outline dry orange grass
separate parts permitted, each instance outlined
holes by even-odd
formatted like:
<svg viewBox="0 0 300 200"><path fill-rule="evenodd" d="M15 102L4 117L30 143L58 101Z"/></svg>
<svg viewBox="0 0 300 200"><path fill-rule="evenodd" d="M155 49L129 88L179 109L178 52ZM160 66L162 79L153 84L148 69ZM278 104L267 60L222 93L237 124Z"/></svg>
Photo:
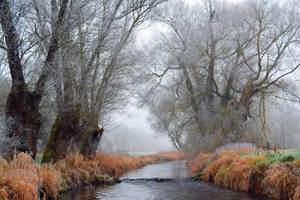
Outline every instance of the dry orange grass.
<svg viewBox="0 0 300 200"><path fill-rule="evenodd" d="M47 195L56 199L57 197L58 192L60 188L61 182L61 173L55 169L54 170L53 166L47 165L43 165L39 168L38 173L38 175L42 181L41 186Z"/></svg>
<svg viewBox="0 0 300 200"><path fill-rule="evenodd" d="M263 175L263 173L262 173L254 167L254 164L259 161L266 161L266 157L260 155L258 156L251 156L249 157L236 159L231 165L231 169L228 174L226 187L230 187L228 188L239 191L252 192L259 192L260 187L260 183L262 179Z"/></svg>
<svg viewBox="0 0 300 200"><path fill-rule="evenodd" d="M222 153L222 155L218 155L216 156L217 158L204 169L204 173L203 180L207 182L218 182L218 180L215 180L215 177L220 169L226 170L226 168L230 167L231 163L239 157L236 154ZM220 173L219 176L221 175Z"/></svg>
<svg viewBox="0 0 300 200"><path fill-rule="evenodd" d="M254 166L256 162L261 161L266 161L265 157L261 155L257 156L250 156L245 158L241 158L238 153L232 150L228 150L222 151L214 155L206 154L199 154L198 156L188 163L190 173L193 175L203 172L203 180L207 182L212 182L219 186L227 187L236 190L249 192L252 191L258 191L259 186L263 176L263 174Z"/></svg>
<svg viewBox="0 0 300 200"><path fill-rule="evenodd" d="M129 170L134 169L135 169L141 166L141 165L142 164L132 157L126 155L118 154L112 154L100 153L95 156L94 160L97 162L99 169L102 174L107 174L111 176L119 176L123 173Z"/></svg>
<svg viewBox="0 0 300 200"><path fill-rule="evenodd" d="M96 162L92 160L85 160L82 154L76 154L74 155L67 155L65 159L58 161L54 166L57 170L61 172L61 173L64 178L69 180L68 185L62 186L65 187L74 186L79 185L83 183L87 183L91 180L89 179L93 177L99 172L98 166ZM68 188L63 188L66 189Z"/></svg>
<svg viewBox="0 0 300 200"><path fill-rule="evenodd" d="M299 200L300 198L300 185L298 185L295 190L293 200Z"/></svg>
<svg viewBox="0 0 300 200"><path fill-rule="evenodd" d="M0 193L4 195L0 198L7 199L11 199L15 200L19 199L30 200L38 200L39 195L38 194L38 188L41 183L39 178L37 175L37 166L33 162L33 161L29 155L21 153L15 156L11 162L6 164L4 160L1 163L2 167L0 177L1 182L0 183L2 192Z"/></svg>
<svg viewBox="0 0 300 200"><path fill-rule="evenodd" d="M38 200L39 196L38 189L45 189L45 194L51 196L56 197L58 190L58 186L60 183L59 173L53 169L49 170L43 166L39 166L35 164L31 157L28 154L22 153L17 154L9 164L5 160L1 160L0 165L1 168L0 173L0 198L3 199L20 200L18 199L27 200Z"/></svg>
<svg viewBox="0 0 300 200"><path fill-rule="evenodd" d="M94 159L91 160L85 159L81 154L69 155L63 160L59 161L53 165L37 165L28 154L20 153L9 163L5 160L0 158L0 200L39 200L39 191L42 190L45 194L44 198L49 197L56 199L58 194L59 190L65 190L73 186L77 186L81 184L86 184L94 181L95 177L100 174L108 174L112 176L118 176L130 170L139 168L147 164L151 164L158 161L179 159L185 156L181 153L169 153L146 156L131 157L131 156L119 154L110 154L100 153L96 155Z"/></svg>
<svg viewBox="0 0 300 200"><path fill-rule="evenodd" d="M0 198L1 200L4 199L4 200L8 199L8 195L7 188L6 187L2 187L0 190Z"/></svg>
<svg viewBox="0 0 300 200"><path fill-rule="evenodd" d="M294 168L300 168L300 160L293 162L292 164Z"/></svg>
<svg viewBox="0 0 300 200"><path fill-rule="evenodd" d="M249 192L257 194L264 194L274 199L291 200L300 200L300 162L298 161L287 163L278 163L272 164L269 168L269 165L263 165L269 160L263 155L250 155L246 157L240 155L242 149L234 150L227 149L211 155L207 154L199 154L191 160L188 163L189 170L192 175L203 173L202 177L204 181L213 183L219 186L226 187L233 190ZM249 153L248 149L244 149L242 152Z"/></svg>
<svg viewBox="0 0 300 200"><path fill-rule="evenodd" d="M265 177L262 182L262 188L263 188L266 195L275 199L280 199L285 200L292 199L294 195L295 188L297 187L297 178L292 172L292 171L283 164L277 164L279 163L272 165L265 173Z"/></svg>
<svg viewBox="0 0 300 200"><path fill-rule="evenodd" d="M164 153L152 155L144 156L140 156L134 157L122 154L115 154L99 153L95 155L94 161L96 161L98 165L99 169L102 174L107 174L111 176L117 177L121 175L130 170L137 169L142 167L146 165L152 164L161 161L168 161L177 159L181 159L185 156L184 155L183 153L173 152L171 153Z"/></svg>
<svg viewBox="0 0 300 200"><path fill-rule="evenodd" d="M160 161L166 160L170 160L179 159L183 157L183 153L169 153L153 155L146 156L142 156L134 157L122 154L97 153L93 159L89 160L85 159L82 155L78 154L73 155L69 155L64 159L59 161L55 164L55 168L59 170L64 178L70 181L62 187L66 189L69 187L91 182L96 174L106 174L110 176L117 177L121 175L130 170L141 168L145 165Z"/></svg>
<svg viewBox="0 0 300 200"><path fill-rule="evenodd" d="M189 173L193 176L197 175L198 173L202 172L202 171L205 167L207 165L208 161L211 156L211 154L207 153L200 153L199 155L194 158L189 160L187 164L188 164Z"/></svg>

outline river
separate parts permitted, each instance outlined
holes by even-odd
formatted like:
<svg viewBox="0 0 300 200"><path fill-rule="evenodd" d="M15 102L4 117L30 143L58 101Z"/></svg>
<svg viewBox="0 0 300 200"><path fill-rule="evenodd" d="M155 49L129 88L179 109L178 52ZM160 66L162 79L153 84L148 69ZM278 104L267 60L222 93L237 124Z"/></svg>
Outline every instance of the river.
<svg viewBox="0 0 300 200"><path fill-rule="evenodd" d="M122 183L111 186L97 188L93 187L87 187L79 190L66 193L59 198L61 200L135 200L267 200L267 198L254 196L244 193L234 192L229 190L218 188L211 184L207 184L200 181L195 182L188 179L187 169L184 161L173 161L164 163L149 165L141 169L127 173L127 174L120 178L123 179ZM162 178L160 179L153 179L155 178Z"/></svg>

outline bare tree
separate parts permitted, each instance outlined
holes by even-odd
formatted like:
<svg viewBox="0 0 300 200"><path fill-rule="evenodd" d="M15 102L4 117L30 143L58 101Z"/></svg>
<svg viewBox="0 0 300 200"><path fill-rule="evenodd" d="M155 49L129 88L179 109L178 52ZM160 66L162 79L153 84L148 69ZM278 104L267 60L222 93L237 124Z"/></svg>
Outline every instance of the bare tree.
<svg viewBox="0 0 300 200"><path fill-rule="evenodd" d="M137 59L131 50L134 39L134 33L141 24L152 17L154 9L157 5L163 2L158 0L136 1L127 1L119 0L117 1L105 1L98 3L91 1L90 4L85 5L88 9L79 11L73 18L81 18L92 10L89 20L91 24L76 23L72 28L77 35L70 36L70 46L66 51L66 57L60 60L72 59L66 62L69 63L68 70L65 64L58 65L62 70L62 80L66 80L57 84L56 89L58 98L64 97L57 101L59 109L58 115L56 121L53 126L50 138L44 153L43 162L55 161L64 157L66 153L73 152L77 150L86 155L94 155L104 128L99 128L99 124L104 127L104 121L112 111L114 111L127 102L128 89L132 83L129 78ZM91 9L93 6L97 6L95 10Z"/></svg>
<svg viewBox="0 0 300 200"><path fill-rule="evenodd" d="M35 85L35 89L31 91L26 84L23 71L24 67L22 63L22 58L20 54L20 40L13 17L10 2L4 0L0 2L0 13L1 11L0 20L2 29L4 33L9 67L12 81L11 91L7 99L6 114L6 118L7 136L10 138L16 138L19 142L15 148L18 151L30 152L34 158L36 154L36 145L38 132L41 125L39 109L39 105L42 97L45 85L48 79L49 66L53 59L55 53L58 48L59 34L60 29L63 23L68 3L68 0L62 0L59 11L56 18L55 27L52 33L50 42L46 57L42 64L41 72ZM12 156L14 149L8 147L9 149L8 155Z"/></svg>
<svg viewBox="0 0 300 200"><path fill-rule="evenodd" d="M273 95L285 94L298 97L287 91L290 85L286 76L293 74L300 66L298 59L292 52L296 48L299 32L299 26L296 22L297 13L292 8L278 2L253 1L249 0L239 4L223 3L216 1L207 1L199 5L196 10L187 6L181 1L177 1L161 21L170 28L161 38L161 41L155 48L164 54L166 59L160 58L155 60L160 63L153 63L149 70L149 75L159 81L149 90L144 100L150 106L155 118L154 123L162 124L179 123L185 127L186 134L181 134L182 141L198 141L215 138L210 144L215 145L243 140L247 137L256 137L253 133L257 128L246 130L250 122L260 121L265 124L262 104L258 104ZM164 115L156 108L162 104L150 102L156 100L155 90L160 94L164 91L174 94L173 107L168 106L163 111L177 114L181 120L171 121L168 115ZM180 112L184 112L193 119L187 124ZM258 111L251 114L250 110L257 105ZM167 126L161 126L161 130L169 133L171 129L165 130ZM164 98L158 99L166 106ZM149 99L149 93L155 97Z"/></svg>

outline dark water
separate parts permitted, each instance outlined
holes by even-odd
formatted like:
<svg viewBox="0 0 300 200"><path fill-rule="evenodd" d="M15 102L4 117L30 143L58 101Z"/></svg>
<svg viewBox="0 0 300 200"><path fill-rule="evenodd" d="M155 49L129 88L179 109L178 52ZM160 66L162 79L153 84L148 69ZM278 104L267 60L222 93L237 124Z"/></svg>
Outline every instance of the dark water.
<svg viewBox="0 0 300 200"><path fill-rule="evenodd" d="M60 200L138 200L266 200L266 198L256 196L252 196L245 193L231 192L233 191L218 188L213 185L200 182L196 182L186 179L188 176L186 167L184 161L173 161L173 162L151 165L145 167L139 170L129 173L122 177L123 178L133 179L152 178L156 177L159 178L175 178L172 181L160 182L141 180L132 181L128 180L116 185L103 188L86 188L73 192L68 193L61 196Z"/></svg>

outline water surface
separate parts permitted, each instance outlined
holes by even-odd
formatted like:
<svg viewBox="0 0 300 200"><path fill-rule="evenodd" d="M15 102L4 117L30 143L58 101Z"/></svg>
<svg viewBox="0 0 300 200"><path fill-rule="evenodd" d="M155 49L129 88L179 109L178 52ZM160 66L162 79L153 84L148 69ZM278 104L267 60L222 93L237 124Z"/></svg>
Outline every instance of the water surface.
<svg viewBox="0 0 300 200"><path fill-rule="evenodd" d="M119 184L102 188L84 188L77 191L68 193L61 196L60 200L135 200L267 200L267 198L256 196L252 196L246 193L241 193L215 187L214 185L201 182L196 182L186 179L188 176L187 170L184 161L172 161L172 162L150 165L138 170L126 174L121 178L132 179L139 179L134 181L126 180ZM148 178L172 178L172 181L161 182L147 181ZM147 180L138 180L140 179L145 179Z"/></svg>

